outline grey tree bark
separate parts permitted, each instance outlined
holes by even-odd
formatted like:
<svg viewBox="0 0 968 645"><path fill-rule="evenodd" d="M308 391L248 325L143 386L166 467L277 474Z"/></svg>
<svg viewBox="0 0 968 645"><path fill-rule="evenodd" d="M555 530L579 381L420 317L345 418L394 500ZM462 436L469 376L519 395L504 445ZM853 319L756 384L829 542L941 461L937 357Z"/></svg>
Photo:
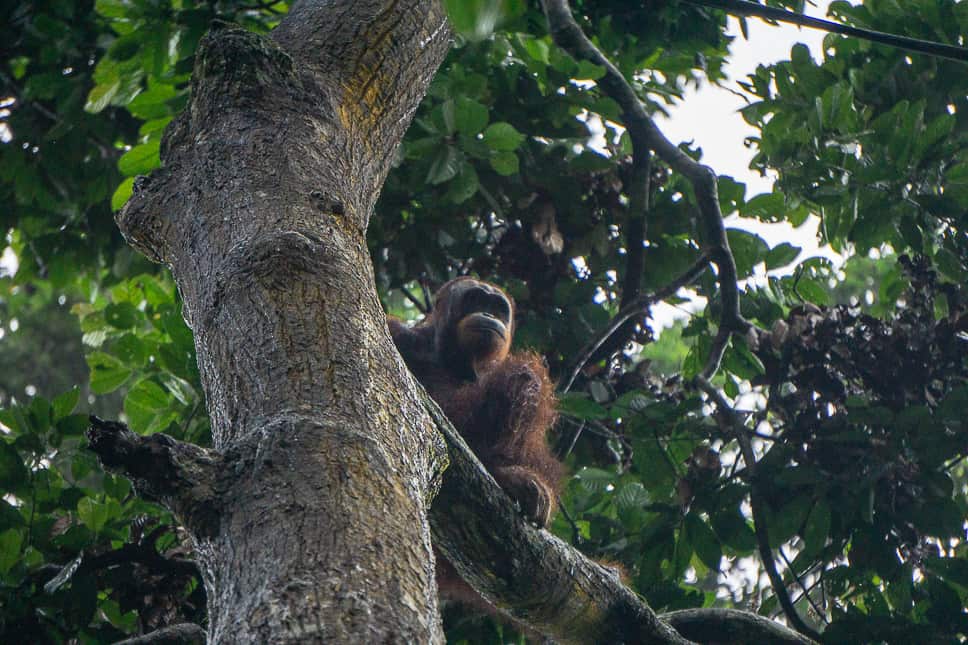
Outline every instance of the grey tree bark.
<svg viewBox="0 0 968 645"><path fill-rule="evenodd" d="M389 339L365 244L367 222L397 145L450 43L444 13L438 1L316 0L299 3L268 39L225 25L213 30L198 49L190 106L167 133L162 148L164 168L143 182L117 220L126 238L150 257L170 266L184 301L184 315L194 333L215 448L173 504L192 532L209 599L210 642L442 642L426 508L444 466L445 452Z"/></svg>
<svg viewBox="0 0 968 645"><path fill-rule="evenodd" d="M376 292L365 240L366 226L395 150L450 42L440 0L303 0L268 38L218 24L198 48L190 106L167 130L161 150L164 167L142 181L116 220L127 240L147 256L170 267L184 301L184 315L194 335L215 445L210 451L160 435L139 437L120 424L93 419L89 439L105 466L128 473L139 492L170 507L191 534L208 593L209 643L443 643L430 539L476 589L508 615L562 642L689 643L679 632L701 634L704 621L712 620L718 634L735 631L733 642L811 642L783 628L740 612L703 611L659 617L613 574L546 532L527 524L430 399L410 377L393 346ZM191 628L179 625L156 641Z"/></svg>

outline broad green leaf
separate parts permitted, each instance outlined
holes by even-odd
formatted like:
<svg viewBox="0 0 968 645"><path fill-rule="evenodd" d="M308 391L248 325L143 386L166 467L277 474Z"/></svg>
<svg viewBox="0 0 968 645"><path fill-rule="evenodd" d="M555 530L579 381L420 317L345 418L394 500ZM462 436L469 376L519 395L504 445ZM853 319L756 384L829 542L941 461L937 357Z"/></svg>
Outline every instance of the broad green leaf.
<svg viewBox="0 0 968 645"><path fill-rule="evenodd" d="M459 154L456 148L449 145L445 145L439 149L437 154L433 161L427 174L426 181L431 184L439 184L450 180L457 175L461 163Z"/></svg>
<svg viewBox="0 0 968 645"><path fill-rule="evenodd" d="M90 384L92 392L96 394L105 394L115 390L125 383L131 374L131 370L126 367L116 358L102 352L93 352L85 358L91 371Z"/></svg>
<svg viewBox="0 0 968 645"><path fill-rule="evenodd" d="M111 513L107 503L98 502L89 497L84 497L78 502L77 506L78 518L89 528L95 533L99 533L104 527L110 518Z"/></svg>
<svg viewBox="0 0 968 645"><path fill-rule="evenodd" d="M133 188L136 177L129 177L121 182L113 194L111 200L111 207L112 211L117 211L121 209L133 193Z"/></svg>
<svg viewBox="0 0 968 645"><path fill-rule="evenodd" d="M462 134L471 135L475 135L483 130L488 123L488 108L475 100L464 97L458 97L454 103L454 117L456 130Z"/></svg>
<svg viewBox="0 0 968 645"><path fill-rule="evenodd" d="M488 126L484 133L484 141L491 149L499 151L512 151L517 149L525 140L525 136L515 129L511 124L504 122L497 122Z"/></svg>
<svg viewBox="0 0 968 645"><path fill-rule="evenodd" d="M807 520L803 534L806 550L811 553L819 553L824 547L831 528L832 515L831 510L826 501L821 499L814 506L811 510Z"/></svg>
<svg viewBox="0 0 968 645"><path fill-rule="evenodd" d="M608 417L608 412L604 407L592 400L586 395L582 393L568 393L559 399L559 409L561 413L581 419L587 420L604 419Z"/></svg>
<svg viewBox="0 0 968 645"><path fill-rule="evenodd" d="M52 410L50 402L39 396L35 396L31 401L28 407L28 418L33 432L38 433L44 433L49 429L51 422L51 416Z"/></svg>
<svg viewBox="0 0 968 645"><path fill-rule="evenodd" d="M767 270L773 270L787 265L794 261L803 248L784 242L771 249L766 256L766 266Z"/></svg>
<svg viewBox="0 0 968 645"><path fill-rule="evenodd" d="M20 455L14 446L1 439L0 440L0 490L9 491L16 489L26 484L29 473Z"/></svg>
<svg viewBox="0 0 968 645"><path fill-rule="evenodd" d="M148 142L134 147L123 155L118 162L118 168L122 174L129 177L137 175L147 174L161 165L159 154L160 144L160 140L152 140Z"/></svg>
<svg viewBox="0 0 968 645"><path fill-rule="evenodd" d="M172 404L172 397L153 381L145 379L139 382L131 388L124 400L124 410L128 418L131 429L139 433L145 433L156 416L169 409Z"/></svg>
<svg viewBox="0 0 968 645"><path fill-rule="evenodd" d="M20 558L20 551L23 539L22 533L18 530L10 528L0 533L0 573L6 574Z"/></svg>
<svg viewBox="0 0 968 645"><path fill-rule="evenodd" d="M117 95L121 87L121 81L118 77L106 83L95 85L89 93L87 101L84 107L85 111L96 114L100 112L111 103L111 102Z"/></svg>
<svg viewBox="0 0 968 645"><path fill-rule="evenodd" d="M763 238L755 234L739 229L727 229L727 237L735 260L738 277L742 279L751 276L754 266L765 261L769 252L769 247Z"/></svg>
<svg viewBox="0 0 968 645"><path fill-rule="evenodd" d="M129 302L109 303L105 308L104 313L106 322L115 328L126 329L133 327L138 321L142 314Z"/></svg>
<svg viewBox="0 0 968 645"><path fill-rule="evenodd" d="M755 217L763 221L772 222L782 221L785 210L785 199L783 194L778 192L765 193L754 196L741 206L740 211L740 215L744 217Z"/></svg>
<svg viewBox="0 0 968 645"><path fill-rule="evenodd" d="M463 163L459 173L450 183L447 195L448 199L455 203L462 203L478 192L479 184L478 174L471 164Z"/></svg>
<svg viewBox="0 0 968 645"><path fill-rule="evenodd" d="M489 160L490 165L499 175L506 176L517 174L519 171L519 159L516 153L512 151L503 151L501 152L496 152Z"/></svg>
<svg viewBox="0 0 968 645"><path fill-rule="evenodd" d="M640 508L649 502L649 496L644 486L641 482L632 482L621 487L616 495L616 503L620 509L631 509Z"/></svg>
<svg viewBox="0 0 968 645"><path fill-rule="evenodd" d="M692 512L686 515L684 522L684 530L688 533L690 542L696 554L703 563L712 571L718 571L722 556L722 550L718 540L710 527L696 514L696 513Z"/></svg>

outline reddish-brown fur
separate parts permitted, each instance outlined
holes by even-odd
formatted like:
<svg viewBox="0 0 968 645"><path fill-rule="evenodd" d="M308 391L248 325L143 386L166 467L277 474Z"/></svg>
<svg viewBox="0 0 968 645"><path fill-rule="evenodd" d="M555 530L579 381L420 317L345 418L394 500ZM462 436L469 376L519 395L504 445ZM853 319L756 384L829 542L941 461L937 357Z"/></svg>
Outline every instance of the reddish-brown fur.
<svg viewBox="0 0 968 645"><path fill-rule="evenodd" d="M438 404L503 489L520 504L525 514L541 526L546 526L554 513L562 467L547 445L546 436L556 417L553 387L542 360L535 353L509 353L513 332L513 304L504 292L492 285L468 278L459 278L446 284L437 292L433 311L412 329L393 319L389 323L392 337L409 368ZM451 567L446 563L438 568L438 584L444 593L455 599L467 601L474 593L455 576ZM476 313L489 307L493 310L485 314ZM487 304L476 307L483 297ZM488 328L481 333L481 324Z"/></svg>

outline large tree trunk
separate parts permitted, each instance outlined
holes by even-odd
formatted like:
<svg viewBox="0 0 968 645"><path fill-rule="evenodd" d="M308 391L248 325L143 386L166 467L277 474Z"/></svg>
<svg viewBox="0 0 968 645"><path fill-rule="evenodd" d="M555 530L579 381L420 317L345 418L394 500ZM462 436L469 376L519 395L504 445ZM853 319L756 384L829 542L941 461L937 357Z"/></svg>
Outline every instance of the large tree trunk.
<svg viewBox="0 0 968 645"><path fill-rule="evenodd" d="M168 132L162 150L164 168L142 184L117 220L128 241L171 268L184 300L185 317L193 330L216 450L183 455L192 480L173 503L193 535L209 599L210 642L441 642L427 512L446 453L391 343L376 292L365 240L366 225L395 150L448 46L449 33L438 1L318 0L299 3L268 39L227 25L217 26L198 49L190 106Z"/></svg>

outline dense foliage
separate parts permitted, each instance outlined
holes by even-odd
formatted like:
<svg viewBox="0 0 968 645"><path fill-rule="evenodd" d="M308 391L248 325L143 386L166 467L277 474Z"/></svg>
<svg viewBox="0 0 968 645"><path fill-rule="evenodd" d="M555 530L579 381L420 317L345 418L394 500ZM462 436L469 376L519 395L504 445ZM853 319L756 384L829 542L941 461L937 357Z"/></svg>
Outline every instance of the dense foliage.
<svg viewBox="0 0 968 645"><path fill-rule="evenodd" d="M753 166L778 177L773 193L752 196L732 178L719 177L721 210L752 220L800 222L817 213L823 241L850 258L841 268L816 258L801 259L794 244L770 245L741 225L727 231L741 280L742 314L765 332L732 339L714 382L728 408L706 398L693 384L708 358L718 322L719 287L709 270L690 285L709 305L657 340L646 315L621 328L584 364L575 363L623 304L667 285L694 265L704 248L692 185L655 159L648 177L646 210L637 212L629 143L619 105L596 84L604 69L573 59L552 44L539 3L521 0L449 0L456 44L413 122L371 222L369 241L381 294L394 314L413 318L427 307L427 293L455 274L471 273L506 287L520 308L518 342L542 353L563 385L582 367L562 402L555 447L572 472L553 531L591 555L623 564L631 585L657 609L729 605L779 616L777 591L761 573L760 537L764 535L798 612L830 642L950 643L968 637L968 492L964 457L968 446L968 236L968 66L852 39L828 36L822 62L797 45L788 60L760 68L741 84L750 102L743 116L759 129ZM162 130L186 102L195 46L215 18L266 32L286 9L285 2L161 0L35 1L0 8L0 222L17 269L0 275L0 384L0 489L0 642L107 642L176 622L204 620L204 593L172 517L132 494L128 480L102 472L82 438L88 411L125 419L132 429L206 443L208 428L192 343L170 276L125 246L111 220L139 176L158 166ZM677 3L577 0L572 4L586 32L623 72L651 112L674 110L689 83L721 82L729 44L722 12ZM858 26L956 44L968 34L968 8L951 0L867 1L861 7L833 2L831 15ZM447 619L453 641L496 642L508 629L450 609ZM757 460L751 465L739 455L737 432L751 439ZM763 502L753 523L750 490Z"/></svg>

